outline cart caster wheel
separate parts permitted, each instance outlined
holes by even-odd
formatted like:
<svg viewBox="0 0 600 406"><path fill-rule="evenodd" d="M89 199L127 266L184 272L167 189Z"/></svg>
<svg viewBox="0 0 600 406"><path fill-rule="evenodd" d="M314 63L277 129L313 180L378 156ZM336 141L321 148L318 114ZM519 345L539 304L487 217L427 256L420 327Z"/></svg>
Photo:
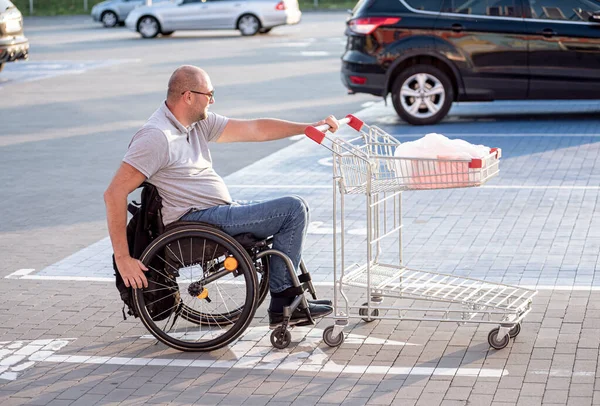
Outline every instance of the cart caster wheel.
<svg viewBox="0 0 600 406"><path fill-rule="evenodd" d="M367 307L368 303L363 303L363 307L359 309L359 315L362 316L366 316L362 318L363 321L368 323L373 321L376 319L370 318L373 317L378 317L379 315L379 310L376 308L371 311L371 314L369 318Z"/></svg>
<svg viewBox="0 0 600 406"><path fill-rule="evenodd" d="M499 331L498 327L491 330L488 335L488 342L491 347L497 350L499 350L505 348L508 344L510 339L510 335L507 335L501 339L499 339L498 335Z"/></svg>
<svg viewBox="0 0 600 406"><path fill-rule="evenodd" d="M272 346L278 349L285 349L290 345L291 341L291 334L289 331L285 330L282 338L282 327L280 326L275 329L271 334L270 339Z"/></svg>
<svg viewBox="0 0 600 406"><path fill-rule="evenodd" d="M509 336L514 339L515 338L520 334L521 330L521 325L522 324L518 323L509 331Z"/></svg>
<svg viewBox="0 0 600 406"><path fill-rule="evenodd" d="M344 341L345 337L343 332L341 332L338 336L334 338L332 336L334 327L333 325L326 328L323 333L323 339L326 344L331 347L337 347L341 345Z"/></svg>

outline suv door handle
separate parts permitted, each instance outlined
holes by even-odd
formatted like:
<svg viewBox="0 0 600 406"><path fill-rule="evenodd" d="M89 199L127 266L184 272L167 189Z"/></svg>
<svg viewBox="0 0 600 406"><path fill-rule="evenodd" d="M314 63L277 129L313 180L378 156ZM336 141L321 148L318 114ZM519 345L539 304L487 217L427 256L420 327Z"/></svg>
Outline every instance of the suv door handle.
<svg viewBox="0 0 600 406"><path fill-rule="evenodd" d="M552 37L557 35L557 32L554 30L550 28L547 28L538 33L546 37Z"/></svg>
<svg viewBox="0 0 600 406"><path fill-rule="evenodd" d="M454 23L456 24L452 24L451 29L455 32L462 32L465 28L462 24Z"/></svg>

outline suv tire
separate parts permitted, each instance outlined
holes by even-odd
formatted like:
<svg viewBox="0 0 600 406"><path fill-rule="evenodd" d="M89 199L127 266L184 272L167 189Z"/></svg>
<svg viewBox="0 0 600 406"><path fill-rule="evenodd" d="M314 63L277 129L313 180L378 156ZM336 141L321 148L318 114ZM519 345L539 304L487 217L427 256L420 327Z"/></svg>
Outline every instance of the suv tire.
<svg viewBox="0 0 600 406"><path fill-rule="evenodd" d="M454 90L450 78L442 71L434 66L421 64L413 66L401 72L396 79L392 87L392 97L393 105L398 115L405 121L414 125L425 125L436 124L446 116L454 99Z"/></svg>

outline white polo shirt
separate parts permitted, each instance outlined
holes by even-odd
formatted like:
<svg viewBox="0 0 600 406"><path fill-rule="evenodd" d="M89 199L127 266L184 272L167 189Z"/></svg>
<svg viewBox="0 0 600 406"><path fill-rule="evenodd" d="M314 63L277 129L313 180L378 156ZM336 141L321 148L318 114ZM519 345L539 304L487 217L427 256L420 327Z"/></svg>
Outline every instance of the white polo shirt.
<svg viewBox="0 0 600 406"><path fill-rule="evenodd" d="M197 122L186 128L175 118L164 101L147 122L133 137L123 161L131 165L147 177L147 181L157 187L159 193L163 200L162 216L165 225L177 220L191 209L203 209L232 202L231 196L223 180L213 169L208 142L217 140L228 122L228 118L209 112L206 119Z"/></svg>

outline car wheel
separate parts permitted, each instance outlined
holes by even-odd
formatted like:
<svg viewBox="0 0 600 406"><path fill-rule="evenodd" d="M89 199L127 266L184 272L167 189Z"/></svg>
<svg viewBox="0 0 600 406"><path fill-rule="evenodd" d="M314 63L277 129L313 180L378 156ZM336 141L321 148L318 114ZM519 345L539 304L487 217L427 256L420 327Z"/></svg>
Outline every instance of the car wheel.
<svg viewBox="0 0 600 406"><path fill-rule="evenodd" d="M101 21L106 28L110 28L114 27L118 24L118 20L117 16L114 12L110 11L107 11L102 14Z"/></svg>
<svg viewBox="0 0 600 406"><path fill-rule="evenodd" d="M139 21L137 27L139 33L145 38L153 38L157 36L160 31L160 27L158 22L155 17L149 16L143 16Z"/></svg>
<svg viewBox="0 0 600 406"><path fill-rule="evenodd" d="M392 88L392 95L393 105L398 115L407 122L414 125L428 125L437 123L445 117L449 110L454 99L454 92L452 83L446 73L431 65L417 65L402 71L395 81Z"/></svg>
<svg viewBox="0 0 600 406"><path fill-rule="evenodd" d="M241 16L238 22L238 28L243 36L252 36L258 33L260 29L260 22L256 16L249 14Z"/></svg>
<svg viewBox="0 0 600 406"><path fill-rule="evenodd" d="M267 34L273 29L271 28L263 28L259 30L259 33L262 34Z"/></svg>
<svg viewBox="0 0 600 406"><path fill-rule="evenodd" d="M173 31L169 31L165 32L160 33L164 36L169 36L173 34L175 32Z"/></svg>

